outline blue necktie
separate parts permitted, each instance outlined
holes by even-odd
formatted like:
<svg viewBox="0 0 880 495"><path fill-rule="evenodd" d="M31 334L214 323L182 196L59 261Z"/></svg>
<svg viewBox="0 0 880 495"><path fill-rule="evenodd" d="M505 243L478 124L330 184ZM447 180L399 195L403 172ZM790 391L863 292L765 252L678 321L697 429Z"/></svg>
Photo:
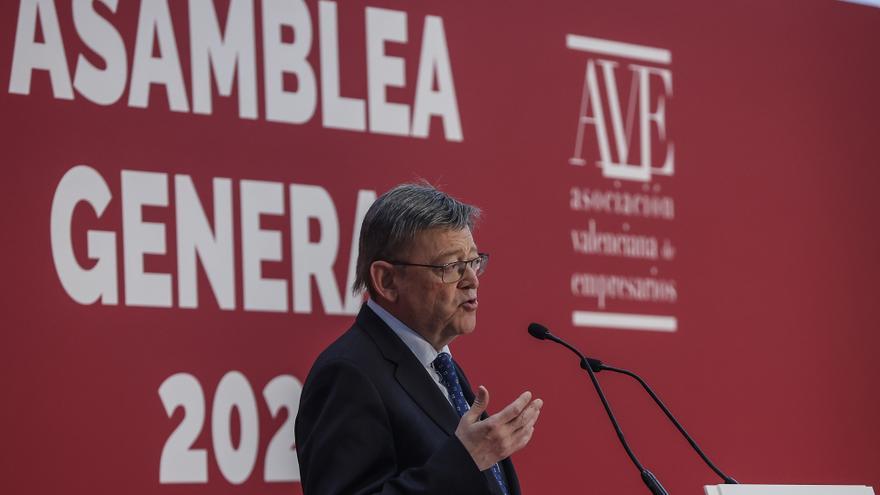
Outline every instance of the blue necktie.
<svg viewBox="0 0 880 495"><path fill-rule="evenodd" d="M460 418L470 409L463 394L450 354L442 351L432 363L434 368L440 376L441 383L447 390L451 401ZM500 487L503 494L508 495L508 490L504 482L500 468L497 463L490 468L491 473Z"/></svg>

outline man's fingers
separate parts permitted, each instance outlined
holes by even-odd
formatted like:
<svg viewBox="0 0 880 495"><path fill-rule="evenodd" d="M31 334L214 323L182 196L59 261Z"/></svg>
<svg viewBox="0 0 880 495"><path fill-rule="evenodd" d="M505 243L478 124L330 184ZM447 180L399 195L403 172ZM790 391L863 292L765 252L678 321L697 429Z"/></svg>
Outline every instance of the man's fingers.
<svg viewBox="0 0 880 495"><path fill-rule="evenodd" d="M520 425L525 426L530 424L534 424L537 419L539 414L541 414L541 408L544 407L544 401L540 399L534 399L523 411L519 416L520 418Z"/></svg>
<svg viewBox="0 0 880 495"><path fill-rule="evenodd" d="M484 386L480 385L475 396L473 403L470 408L465 414L462 419L467 418L466 421L472 423L479 421L481 415L487 408L489 401L489 392Z"/></svg>
<svg viewBox="0 0 880 495"><path fill-rule="evenodd" d="M543 399L535 399L523 410L519 417L514 419L511 423L515 424L515 430L534 425L540 413L543 403Z"/></svg>
<svg viewBox="0 0 880 495"><path fill-rule="evenodd" d="M531 392L525 392L500 412L492 416L486 421L479 421L479 417L486 409L489 397L488 391L480 385L470 410L462 417L455 434L460 439L479 467L481 471L520 450L528 444L533 434L536 423L544 402L540 399L532 400Z"/></svg>
<svg viewBox="0 0 880 495"><path fill-rule="evenodd" d="M521 449L527 445L534 433L535 425L540 414L540 408L535 408L529 407L520 417L524 417L528 415L523 422L522 426L512 431L511 435L514 445L510 453L511 454Z"/></svg>
<svg viewBox="0 0 880 495"><path fill-rule="evenodd" d="M532 413L527 422L521 427L514 429L508 429L508 441L505 449L501 454L501 458L508 457L526 446L529 442L534 432L535 427L535 423L539 415L540 411L535 408ZM514 422L507 424L511 426Z"/></svg>
<svg viewBox="0 0 880 495"><path fill-rule="evenodd" d="M525 391L518 398L498 413L492 416L502 423L507 423L519 416L531 399L532 395L530 391Z"/></svg>
<svg viewBox="0 0 880 495"><path fill-rule="evenodd" d="M527 445L531 438L534 432L534 426L530 426L530 427L522 429L517 436L517 444L512 453L517 451L521 449Z"/></svg>

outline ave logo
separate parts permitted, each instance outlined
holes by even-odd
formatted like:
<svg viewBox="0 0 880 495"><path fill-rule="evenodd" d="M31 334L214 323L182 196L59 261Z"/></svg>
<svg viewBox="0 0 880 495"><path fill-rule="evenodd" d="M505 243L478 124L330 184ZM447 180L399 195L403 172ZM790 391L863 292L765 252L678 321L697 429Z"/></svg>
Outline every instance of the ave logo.
<svg viewBox="0 0 880 495"><path fill-rule="evenodd" d="M595 146L598 150L597 164L605 178L646 182L650 182L653 176L674 176L674 146L667 133L667 102L672 96L671 52L665 49L569 34L566 37L566 48L590 54L586 62L574 153L569 160L570 165L583 166L595 155L591 153L592 134L595 134ZM620 97L622 90L628 91L625 111ZM628 88L619 86L628 74L630 80Z"/></svg>

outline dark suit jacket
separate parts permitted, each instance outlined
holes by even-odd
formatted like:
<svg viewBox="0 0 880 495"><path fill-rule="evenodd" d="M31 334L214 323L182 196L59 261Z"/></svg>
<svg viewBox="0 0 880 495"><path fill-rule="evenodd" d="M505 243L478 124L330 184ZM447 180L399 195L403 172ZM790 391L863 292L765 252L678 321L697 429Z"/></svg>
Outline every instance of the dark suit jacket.
<svg viewBox="0 0 880 495"><path fill-rule="evenodd" d="M413 353L375 313L364 304L352 327L318 357L305 382L295 425L296 442L304 495L409 494L465 495L495 495L500 492L489 471L481 472L454 433L459 421L457 413ZM510 459L500 462L511 495L520 495L517 478ZM470 404L474 396L462 370L456 365L466 398Z"/></svg>

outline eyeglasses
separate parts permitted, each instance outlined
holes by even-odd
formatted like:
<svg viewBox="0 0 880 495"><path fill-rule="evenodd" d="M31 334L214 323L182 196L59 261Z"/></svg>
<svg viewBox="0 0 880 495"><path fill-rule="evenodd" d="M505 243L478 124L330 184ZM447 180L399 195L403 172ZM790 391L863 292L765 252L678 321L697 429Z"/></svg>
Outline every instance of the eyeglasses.
<svg viewBox="0 0 880 495"><path fill-rule="evenodd" d="M469 260L456 261L440 265L410 263L397 261L388 261L388 263L398 266L412 266L432 268L440 271L443 283L458 283L463 277L467 267L470 267L477 276L481 275L485 272L489 258L489 253L479 253L477 257Z"/></svg>

